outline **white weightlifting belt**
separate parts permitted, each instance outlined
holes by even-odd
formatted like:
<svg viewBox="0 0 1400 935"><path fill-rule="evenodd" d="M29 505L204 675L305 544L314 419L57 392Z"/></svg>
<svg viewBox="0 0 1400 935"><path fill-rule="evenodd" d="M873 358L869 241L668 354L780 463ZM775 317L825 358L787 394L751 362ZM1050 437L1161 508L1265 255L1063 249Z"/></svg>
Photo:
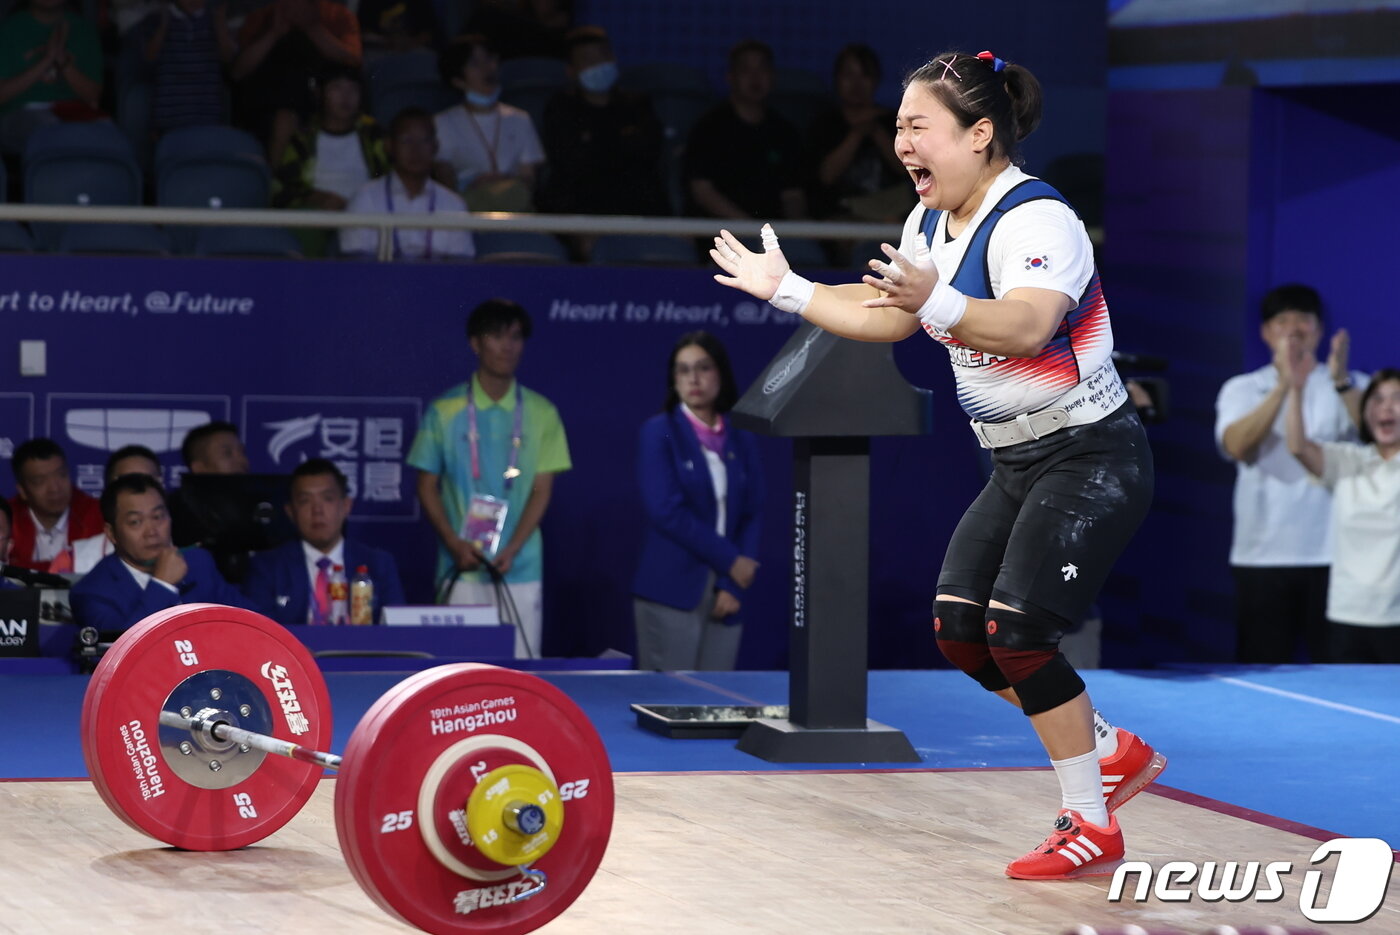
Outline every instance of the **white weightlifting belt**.
<svg viewBox="0 0 1400 935"><path fill-rule="evenodd" d="M1038 439L1054 433L1069 424L1069 412L1059 407L1042 410L1032 414L1023 414L1010 421L994 423L971 420L970 425L983 448L1000 448Z"/></svg>

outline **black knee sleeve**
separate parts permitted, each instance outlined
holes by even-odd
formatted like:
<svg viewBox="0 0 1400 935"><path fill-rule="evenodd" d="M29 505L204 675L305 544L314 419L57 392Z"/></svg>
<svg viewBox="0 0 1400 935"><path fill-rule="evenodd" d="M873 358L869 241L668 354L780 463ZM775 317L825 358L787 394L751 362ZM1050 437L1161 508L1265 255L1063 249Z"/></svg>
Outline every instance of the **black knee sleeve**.
<svg viewBox="0 0 1400 935"><path fill-rule="evenodd" d="M988 608L986 612L986 628L989 653L1020 699L1024 714L1033 715L1048 711L1078 696L1086 689L1081 678L1057 648L1064 631L1064 621L1052 615Z"/></svg>
<svg viewBox="0 0 1400 935"><path fill-rule="evenodd" d="M989 691L1001 690L1011 686L990 653L985 630L985 609L980 605L959 601L936 601L934 607L935 612L934 627L938 647L945 657L955 666L970 676Z"/></svg>

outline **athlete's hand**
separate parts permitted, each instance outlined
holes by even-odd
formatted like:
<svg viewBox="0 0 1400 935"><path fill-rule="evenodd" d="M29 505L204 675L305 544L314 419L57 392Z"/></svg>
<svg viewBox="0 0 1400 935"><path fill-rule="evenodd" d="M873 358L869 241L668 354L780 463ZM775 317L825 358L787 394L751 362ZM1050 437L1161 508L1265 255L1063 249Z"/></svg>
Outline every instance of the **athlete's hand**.
<svg viewBox="0 0 1400 935"><path fill-rule="evenodd" d="M863 301L862 305L869 308L896 307L911 314L917 314L932 293L940 277L921 234L915 238L914 257L907 258L891 245L882 243L881 248L890 260L888 264L879 260L869 260L869 268L883 278L866 274L861 281L883 292L880 297Z"/></svg>
<svg viewBox="0 0 1400 935"><path fill-rule="evenodd" d="M749 250L728 230L721 230L720 236L714 238L715 245L708 254L728 276L715 275L714 279L719 283L745 292L763 301L769 301L776 292L779 284L790 268L780 248L770 225L764 225L762 231L765 249L763 253L755 253Z"/></svg>

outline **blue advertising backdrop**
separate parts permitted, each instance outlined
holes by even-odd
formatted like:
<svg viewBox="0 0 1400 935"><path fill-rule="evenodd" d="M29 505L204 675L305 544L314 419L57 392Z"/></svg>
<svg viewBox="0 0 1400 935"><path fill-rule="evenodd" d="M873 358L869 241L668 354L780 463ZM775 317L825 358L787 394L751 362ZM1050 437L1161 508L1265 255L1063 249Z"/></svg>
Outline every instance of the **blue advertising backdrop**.
<svg viewBox="0 0 1400 935"><path fill-rule="evenodd" d="M472 363L464 332L465 316L476 303L499 294L521 301L535 320L520 372L522 382L554 400L565 422L575 469L560 477L545 525L547 652L579 656L633 647L629 588L641 530L635 480L636 432L665 397L665 362L677 336L696 327L712 330L727 344L741 387L751 381L791 333L794 320L717 284L702 270L425 266L53 257L0 257L0 312L11 337L47 341L48 375L28 378L0 396L0 457L32 434L49 434L66 447L78 486L97 492L106 455L124 443L141 442L159 451L170 484L180 481L179 442L188 428L212 418L231 419L241 428L254 472L285 472L306 457L327 456L341 464L355 484L354 532L397 553L411 601L430 601L433 537L413 494L414 472L402 465L425 403L469 373ZM897 493L880 497L872 515L873 663L932 664L937 654L926 634L932 583L948 533L978 485L975 453L954 400L942 352L919 340L897 350L911 380L936 389L943 438L887 439L876 442L872 489ZM786 664L791 443L765 438L761 444L768 482L760 577L750 594L741 666L772 668Z"/></svg>

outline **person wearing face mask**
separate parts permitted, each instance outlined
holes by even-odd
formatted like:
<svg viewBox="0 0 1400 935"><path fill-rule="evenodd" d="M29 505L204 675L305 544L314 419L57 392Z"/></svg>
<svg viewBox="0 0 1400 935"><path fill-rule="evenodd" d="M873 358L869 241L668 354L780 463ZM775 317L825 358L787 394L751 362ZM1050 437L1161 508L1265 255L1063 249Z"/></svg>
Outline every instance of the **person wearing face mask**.
<svg viewBox="0 0 1400 935"><path fill-rule="evenodd" d="M1316 361L1305 353L1288 356L1287 371L1286 435L1289 449L1307 471L1333 494L1331 531L1334 547L1326 610L1331 663L1400 664L1400 459L1400 370L1385 367L1374 375L1357 402L1362 418L1359 443L1341 441L1315 442L1309 437L1306 423L1309 406L1306 395L1316 369Z"/></svg>
<svg viewBox="0 0 1400 935"><path fill-rule="evenodd" d="M1301 641L1312 663L1329 662L1327 615L1329 566L1332 560L1331 497L1327 488L1311 482L1286 445L1284 408L1293 371L1307 370L1309 376L1302 392L1311 442L1355 441L1365 375L1348 369L1349 339L1344 329L1333 335L1326 365L1316 359L1323 332L1323 300L1311 286L1290 283L1271 290L1262 300L1260 336L1271 352L1272 362L1223 384L1217 399L1215 433L1219 450L1237 466L1233 502L1234 519L1230 563L1236 587L1237 662L1280 664L1293 662Z"/></svg>
<svg viewBox="0 0 1400 935"><path fill-rule="evenodd" d="M1041 88L1029 70L993 55L944 52L906 77L893 143L919 200L907 218L899 250L887 244L861 283L831 287L812 283L790 270L772 226L763 227L763 253L750 252L730 231L721 231L710 254L725 273L715 278L845 338L898 342L922 330L949 351L959 398L979 443L992 451L993 473L949 540L935 594L933 628L938 646L951 663L995 695L1023 710L1047 753L1060 785L1060 809L1048 838L1004 870L1013 879L1048 880L1110 875L1125 853L1116 811L1162 772L1167 760L1129 731L1114 728L1094 709L1083 681L1058 647L1063 633L1084 618L1117 559L1148 512L1153 486L1153 463L1143 426L1113 363L1110 317L1085 226L1057 191L1018 169L1018 145L1040 121ZM937 496L936 478L918 493Z"/></svg>
<svg viewBox="0 0 1400 935"><path fill-rule="evenodd" d="M713 335L699 330L682 335L674 345L667 366L667 393L662 412L645 421L640 432L637 474L646 523L633 589L637 645L636 668L646 670L733 670L742 632L740 614L744 592L754 582L764 481L754 436L727 423L726 414L739 398L725 346Z"/></svg>
<svg viewBox="0 0 1400 935"><path fill-rule="evenodd" d="M618 66L608 35L601 27L590 26L573 29L568 35L568 66L573 85L557 94L547 103L543 119L544 147L551 168L538 200L541 210L553 213L589 214L656 215L668 212L660 170L663 134L660 122L647 97L616 89Z"/></svg>
<svg viewBox="0 0 1400 935"><path fill-rule="evenodd" d="M439 112L435 117L440 161L447 171L437 173L444 182L450 180L476 211L532 211L536 176L546 157L529 113L500 101L499 56L492 42L480 34L466 34L455 39L442 54L438 62L443 81L463 94L463 103Z"/></svg>

